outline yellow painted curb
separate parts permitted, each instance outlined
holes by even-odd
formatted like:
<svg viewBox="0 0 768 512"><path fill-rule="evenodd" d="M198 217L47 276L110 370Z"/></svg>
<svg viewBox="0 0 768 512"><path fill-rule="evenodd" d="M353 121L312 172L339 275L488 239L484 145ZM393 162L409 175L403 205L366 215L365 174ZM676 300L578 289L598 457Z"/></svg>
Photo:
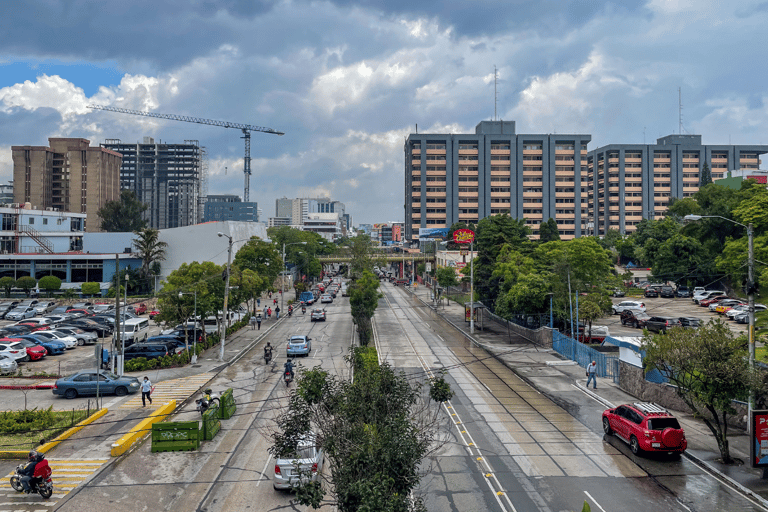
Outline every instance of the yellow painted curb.
<svg viewBox="0 0 768 512"><path fill-rule="evenodd" d="M67 430L52 440L34 449L40 452L46 453L54 448L63 441L71 437L88 425L103 417L109 411L105 407L97 411L89 417L83 420L73 427ZM0 458L24 458L28 456L29 451L10 450L6 451L0 451Z"/></svg>
<svg viewBox="0 0 768 512"><path fill-rule="evenodd" d="M114 457L124 454L127 450L146 435L150 433L152 424L164 420L169 414L175 410L176 406L176 399L170 401L153 412L149 416L134 427L117 442L112 444L111 455Z"/></svg>

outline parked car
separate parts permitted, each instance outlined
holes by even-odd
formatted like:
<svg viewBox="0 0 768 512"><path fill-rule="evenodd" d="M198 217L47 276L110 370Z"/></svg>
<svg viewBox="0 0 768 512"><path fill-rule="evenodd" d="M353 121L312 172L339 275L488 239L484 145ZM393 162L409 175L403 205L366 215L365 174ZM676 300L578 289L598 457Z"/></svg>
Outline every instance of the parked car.
<svg viewBox="0 0 768 512"><path fill-rule="evenodd" d="M645 289L644 296L647 297L651 298L655 298L659 297L659 293L656 288L650 286Z"/></svg>
<svg viewBox="0 0 768 512"><path fill-rule="evenodd" d="M315 436L312 432L303 436L299 437L296 448L291 453L277 454L275 461L273 480L273 487L277 490L289 490L301 484L317 481L323 468L324 457L322 448L316 447Z"/></svg>
<svg viewBox="0 0 768 512"><path fill-rule="evenodd" d="M626 294L624 290L620 288L615 288L612 293L613 297L618 297L616 298L625 297Z"/></svg>
<svg viewBox="0 0 768 512"><path fill-rule="evenodd" d="M42 301L35 305L34 308L36 310L36 314L41 315L45 314L53 310L57 303L54 301Z"/></svg>
<svg viewBox="0 0 768 512"><path fill-rule="evenodd" d="M696 317L681 317L677 320L679 320L683 328L692 328L694 329L699 327L701 323L700 319Z"/></svg>
<svg viewBox="0 0 768 512"><path fill-rule="evenodd" d="M317 321L326 321L326 313L324 309L322 309L316 308L311 311L311 317L310 317L312 322Z"/></svg>
<svg viewBox="0 0 768 512"><path fill-rule="evenodd" d="M288 339L287 350L287 356L292 356L301 355L308 356L311 351L311 338L305 335L293 335Z"/></svg>
<svg viewBox="0 0 768 512"><path fill-rule="evenodd" d="M192 345L191 341L186 344L183 340L176 337L164 335L155 336L149 337L146 341L147 344L151 344L156 343L165 344L168 348L170 352L176 353L180 353L184 351L189 344L191 350Z"/></svg>
<svg viewBox="0 0 768 512"><path fill-rule="evenodd" d="M35 317L35 311L33 307L29 306L27 307L18 307L12 310L5 315L5 319L8 320L17 321L29 318Z"/></svg>
<svg viewBox="0 0 768 512"><path fill-rule="evenodd" d="M66 345L61 342L32 334L27 334L25 335L17 336L17 338L35 343L43 347L49 355L59 355L64 353L66 349Z"/></svg>
<svg viewBox="0 0 768 512"><path fill-rule="evenodd" d="M615 435L629 444L632 453L636 455L644 451L651 452L681 453L687 449L687 442L684 431L675 417L663 408L653 403L640 402L622 405L616 408L604 411L602 415L603 429L606 435Z"/></svg>
<svg viewBox="0 0 768 512"><path fill-rule="evenodd" d="M134 310L135 314L140 315L146 313L147 309L147 307L145 303L140 303L136 305L134 305Z"/></svg>
<svg viewBox="0 0 768 512"><path fill-rule="evenodd" d="M642 312L645 312L646 308L645 304L641 302L637 301L623 301L612 305L613 314L619 314L626 310L630 310Z"/></svg>
<svg viewBox="0 0 768 512"><path fill-rule="evenodd" d="M725 299L709 306L710 311L714 310L717 313L721 315L725 313L730 309L735 306L744 304L741 300L735 299Z"/></svg>
<svg viewBox="0 0 768 512"><path fill-rule="evenodd" d="M664 334L673 327L681 327L682 325L678 317L665 317L655 316L648 319L645 327L650 331L662 334Z"/></svg>
<svg viewBox="0 0 768 512"><path fill-rule="evenodd" d="M72 327L76 327L83 330L96 333L98 337L105 337L112 333L112 328L106 325L97 322L91 319L84 319L78 318L76 319L66 321L65 326Z"/></svg>
<svg viewBox="0 0 768 512"><path fill-rule="evenodd" d="M30 326L22 325L10 325L3 327L0 331L0 337L12 337L15 335L27 334L33 331Z"/></svg>
<svg viewBox="0 0 768 512"><path fill-rule="evenodd" d="M125 360L127 361L133 359L140 358L153 359L163 357L170 354L172 352L167 345L160 343L136 343L124 349Z"/></svg>
<svg viewBox="0 0 768 512"><path fill-rule="evenodd" d="M75 327L56 326L54 330L63 334L74 337L77 341L78 347L86 344L92 344L97 342L98 338L95 333L86 331Z"/></svg>
<svg viewBox="0 0 768 512"><path fill-rule="evenodd" d="M3 354L0 354L0 374L6 375L9 374L15 374L18 370L18 364L15 359Z"/></svg>
<svg viewBox="0 0 768 512"><path fill-rule="evenodd" d="M23 338L9 338L16 341L25 347L26 352L29 359L29 361L36 361L44 358L48 353L47 349L42 345Z"/></svg>
<svg viewBox="0 0 768 512"><path fill-rule="evenodd" d="M684 286L678 286L675 292L676 297L686 298L690 297L690 290L688 287Z"/></svg>
<svg viewBox="0 0 768 512"><path fill-rule="evenodd" d="M665 298L673 298L675 297L675 293L674 289L670 286L661 286L659 293L660 297Z"/></svg>
<svg viewBox="0 0 768 512"><path fill-rule="evenodd" d="M726 297L721 290L709 290L693 296L693 302L700 305L702 300L707 300L714 297Z"/></svg>
<svg viewBox="0 0 768 512"><path fill-rule="evenodd" d="M326 294L321 295L320 300L321 303L331 303L333 302L333 298L330 294L326 293Z"/></svg>
<svg viewBox="0 0 768 512"><path fill-rule="evenodd" d="M647 320L651 318L651 316L644 312L631 310L626 310L621 313L620 317L622 325L630 325L636 328L644 328Z"/></svg>
<svg viewBox="0 0 768 512"><path fill-rule="evenodd" d="M0 338L0 353L19 361L28 361L29 357L24 346L19 343L15 338Z"/></svg>
<svg viewBox="0 0 768 512"><path fill-rule="evenodd" d="M94 315L94 312L92 310L85 308L75 308L67 310L69 311L66 312L71 315L76 315L76 317L80 318L85 317L89 317Z"/></svg>
<svg viewBox="0 0 768 512"><path fill-rule="evenodd" d="M140 385L138 379L135 377L124 376L120 377L108 371L102 370L97 373L95 370L84 370L57 380L52 389L53 394L65 397L72 400L78 396L96 395L97 391L97 383L99 394L114 394L118 396L122 396L135 393L139 390Z"/></svg>
<svg viewBox="0 0 768 512"><path fill-rule="evenodd" d="M55 340L64 343L67 349L72 349L77 347L78 343L76 338L54 330L45 330L41 331L35 331L34 334L36 335L46 337L44 338Z"/></svg>
<svg viewBox="0 0 768 512"><path fill-rule="evenodd" d="M156 316L160 314L159 310L155 308L149 311L149 318L153 320Z"/></svg>

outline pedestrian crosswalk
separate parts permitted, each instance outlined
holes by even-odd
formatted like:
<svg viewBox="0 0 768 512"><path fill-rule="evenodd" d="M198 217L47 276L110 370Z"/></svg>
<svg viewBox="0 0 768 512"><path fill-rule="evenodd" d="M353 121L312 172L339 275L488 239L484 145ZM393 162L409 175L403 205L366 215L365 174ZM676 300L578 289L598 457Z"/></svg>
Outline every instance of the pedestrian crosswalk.
<svg viewBox="0 0 768 512"><path fill-rule="evenodd" d="M155 384L153 391L151 394L152 404L147 403L147 408L157 409L171 400L183 401L192 394L198 391L200 387L212 379L216 374L208 372L197 375L164 381ZM120 405L118 409L142 409L142 400L140 392L129 400Z"/></svg>
<svg viewBox="0 0 768 512"><path fill-rule="evenodd" d="M52 471L53 487L53 493L50 499L45 500L37 494L25 494L14 490L9 483L10 478L15 472L8 473L5 478L6 485L0 487L0 512L13 511L36 512L53 510L62 498L85 481L103 465L111 459L86 459L82 458L74 459L65 459L47 458Z"/></svg>

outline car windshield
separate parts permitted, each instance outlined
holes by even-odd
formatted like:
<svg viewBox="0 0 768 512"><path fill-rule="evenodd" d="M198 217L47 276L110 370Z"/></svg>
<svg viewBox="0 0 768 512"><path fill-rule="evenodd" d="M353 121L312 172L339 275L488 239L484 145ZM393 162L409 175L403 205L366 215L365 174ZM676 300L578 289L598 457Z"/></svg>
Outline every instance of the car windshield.
<svg viewBox="0 0 768 512"><path fill-rule="evenodd" d="M115 374L110 372L101 372L101 376L104 377L105 377L110 380L116 380L120 378Z"/></svg>
<svg viewBox="0 0 768 512"><path fill-rule="evenodd" d="M667 428L680 429L680 425L676 418L672 417L659 417L655 418L648 418L648 430L657 430L661 431Z"/></svg>

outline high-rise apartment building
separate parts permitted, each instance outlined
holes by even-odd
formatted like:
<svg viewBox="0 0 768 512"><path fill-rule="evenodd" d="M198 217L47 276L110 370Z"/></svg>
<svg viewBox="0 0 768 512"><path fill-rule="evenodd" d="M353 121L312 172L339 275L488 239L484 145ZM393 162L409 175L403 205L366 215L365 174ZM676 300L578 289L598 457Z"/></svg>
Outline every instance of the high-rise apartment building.
<svg viewBox="0 0 768 512"><path fill-rule="evenodd" d="M647 218L660 219L668 208L670 199L689 197L699 190L703 166L708 165L713 180L724 178L728 171L758 169L760 155L768 152L768 145L701 145L701 135L670 135L657 139L656 144L611 144L590 151L588 157L588 198L589 210L588 219L585 223L590 234L604 235L608 229L614 229L626 234L633 232L640 221Z"/></svg>
<svg viewBox="0 0 768 512"><path fill-rule="evenodd" d="M204 151L196 140L185 140L183 144L171 144L156 142L152 137L144 137L143 143L123 143L118 139L108 139L101 146L119 153L124 157L120 169L120 184L122 189L132 190L142 202L148 205L143 217L151 228L163 229L187 226L200 222L199 198L201 197L201 185L203 181Z"/></svg>
<svg viewBox="0 0 768 512"><path fill-rule="evenodd" d="M524 218L536 237L541 222L555 217L562 238L569 239L582 234L582 219L587 217L587 146L592 136L584 134L529 135L515 134L515 121L482 121L476 127L475 134L410 134L405 144L405 242L418 241L420 228L448 228L455 222L475 223L487 216L506 213L515 218Z"/></svg>
<svg viewBox="0 0 768 512"><path fill-rule="evenodd" d="M120 185L119 172L122 155L107 148L90 146L90 141L79 138L49 138L49 147L41 146L15 146L11 148L14 167L14 203L30 203L33 208L42 209L54 209L61 212L86 213L85 232L101 231L101 220L96 213L108 201L120 199Z"/></svg>
<svg viewBox="0 0 768 512"><path fill-rule="evenodd" d="M276 199L276 210L275 217L282 218L288 218L292 217L293 205L294 200L284 197L282 198Z"/></svg>
<svg viewBox="0 0 768 512"><path fill-rule="evenodd" d="M226 221L259 222L257 202L243 202L240 196L227 194L225 195L209 195L205 198L203 222Z"/></svg>

